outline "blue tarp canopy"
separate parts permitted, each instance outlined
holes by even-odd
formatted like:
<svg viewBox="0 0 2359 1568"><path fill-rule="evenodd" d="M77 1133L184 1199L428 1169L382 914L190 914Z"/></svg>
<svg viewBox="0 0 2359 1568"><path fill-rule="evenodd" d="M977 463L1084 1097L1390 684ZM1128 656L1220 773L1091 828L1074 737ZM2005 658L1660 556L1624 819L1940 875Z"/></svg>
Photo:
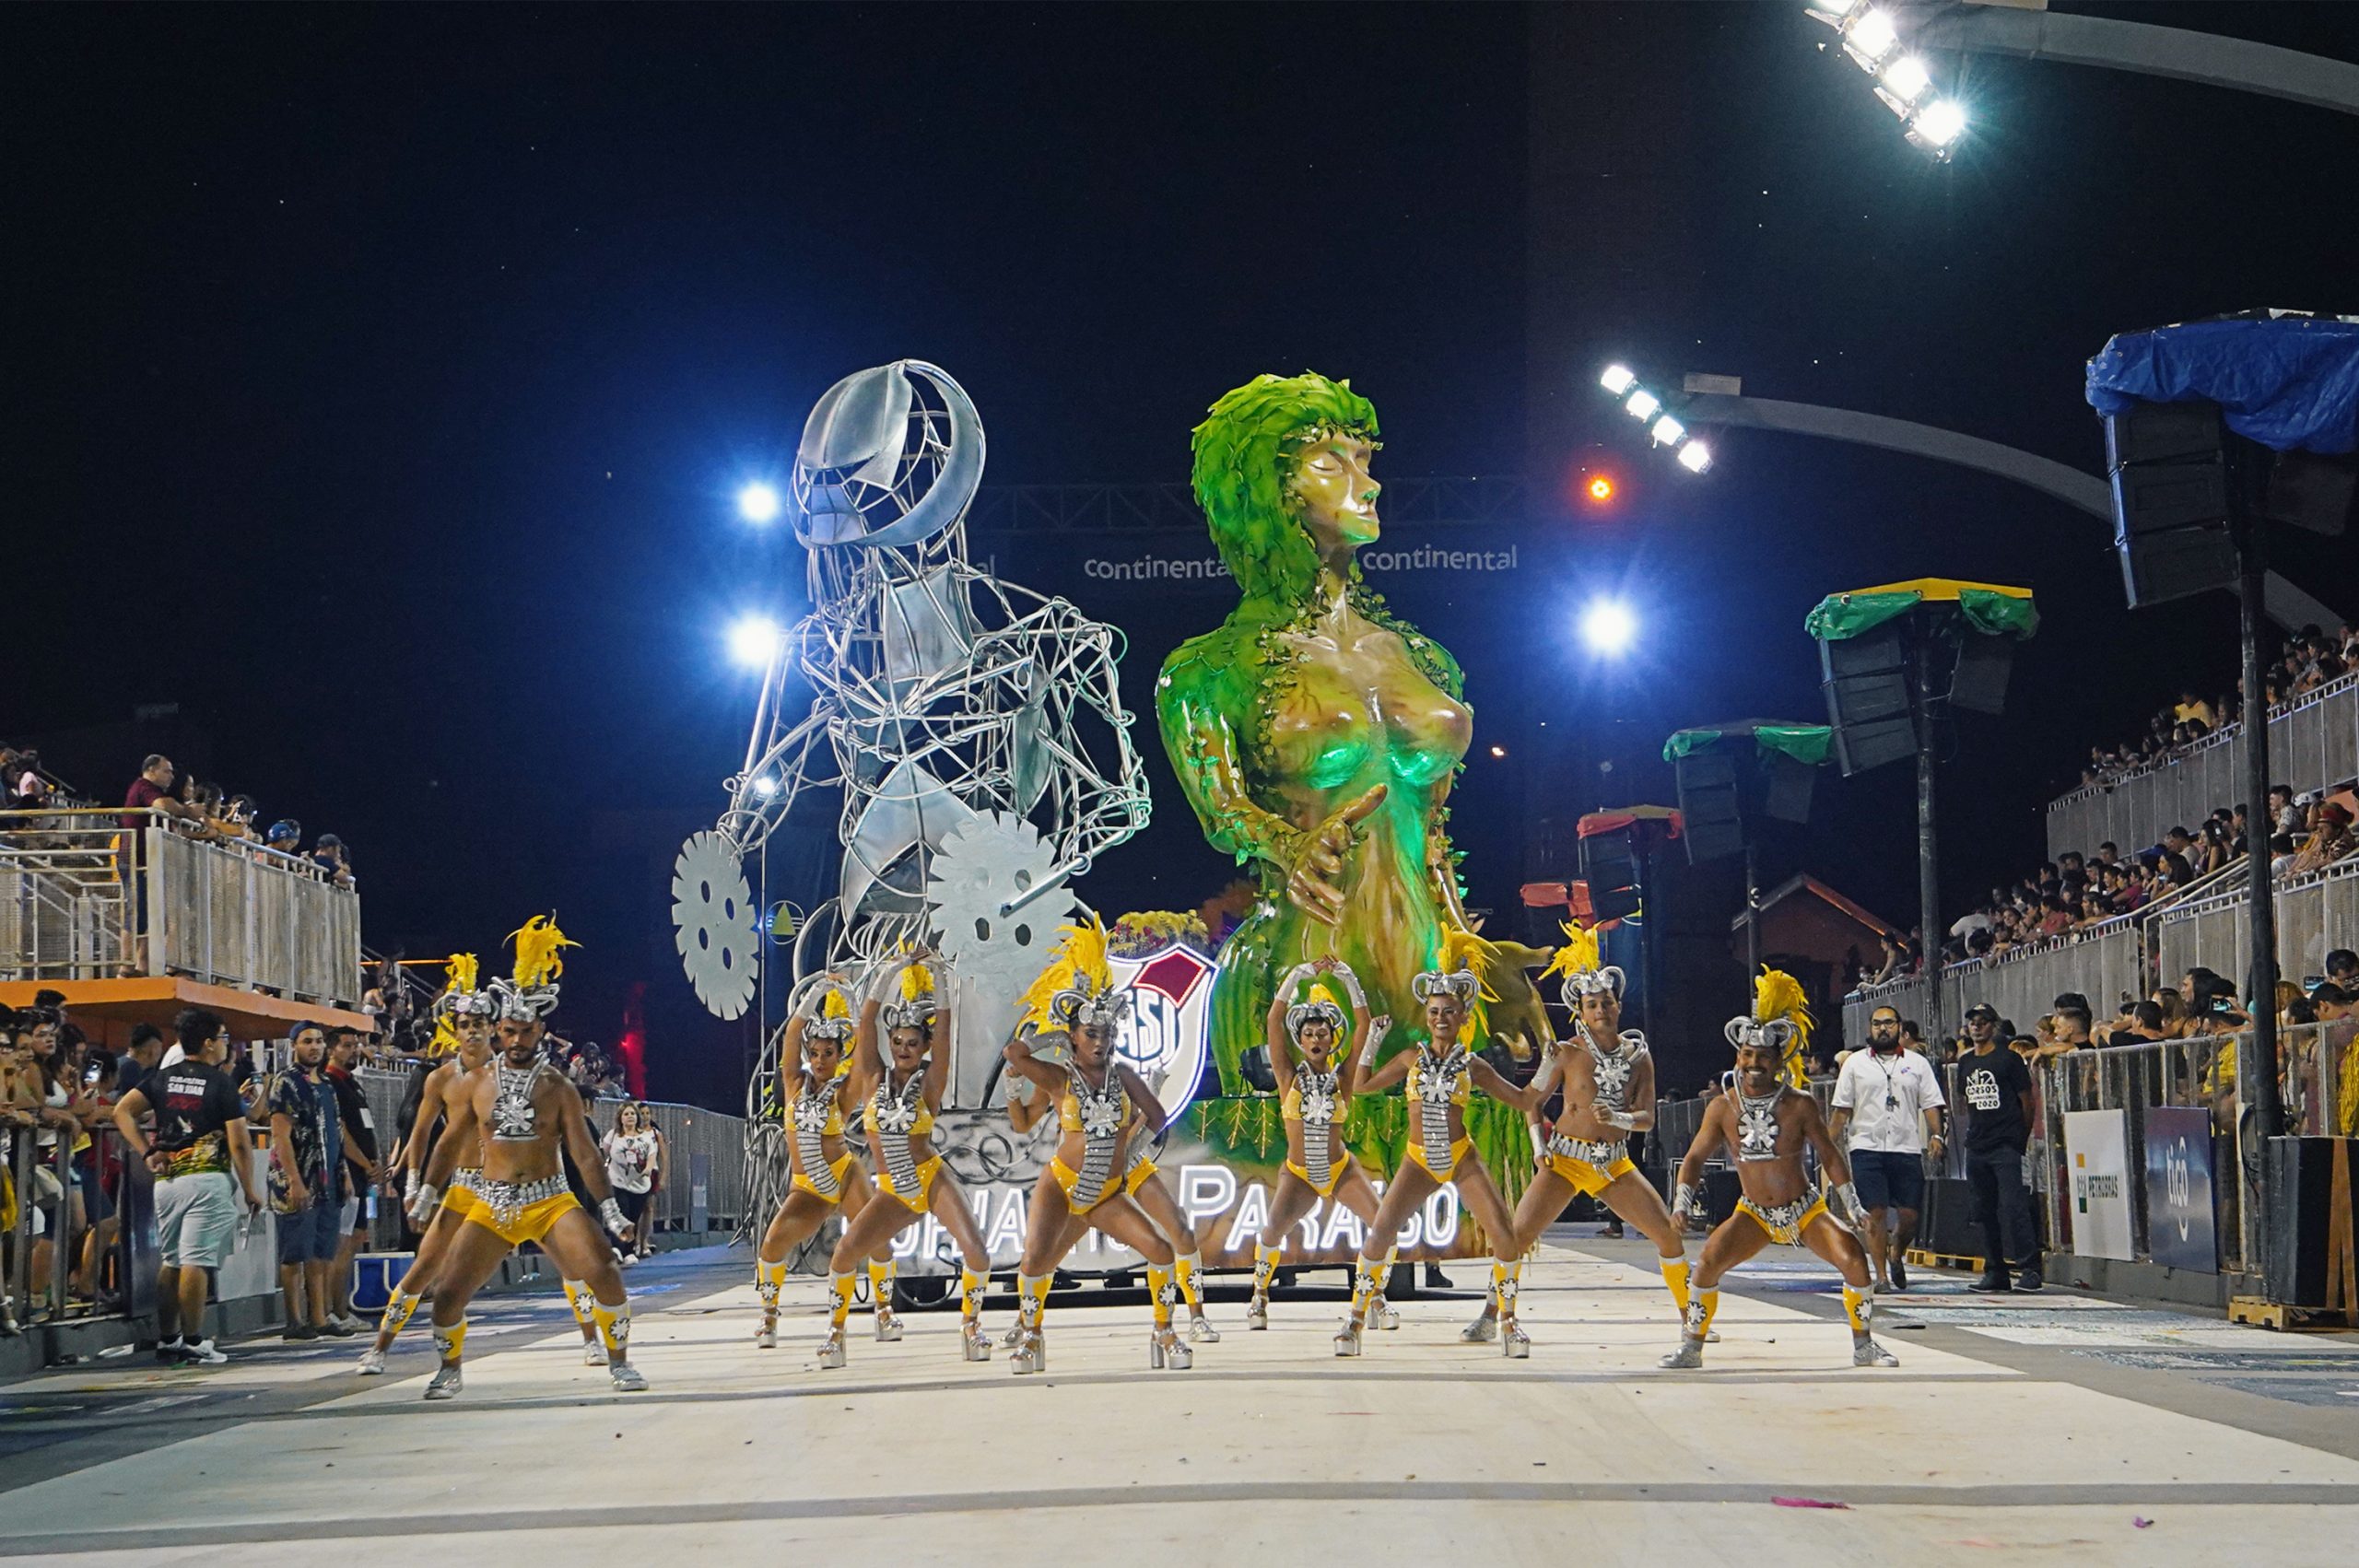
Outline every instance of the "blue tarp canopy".
<svg viewBox="0 0 2359 1568"><path fill-rule="evenodd" d="M2272 450L2341 455L2359 446L2359 322L2306 316L2191 322L2116 336L2087 364L2086 399L2102 415L2120 414L2136 403L2212 402L2220 405L2229 430Z"/></svg>

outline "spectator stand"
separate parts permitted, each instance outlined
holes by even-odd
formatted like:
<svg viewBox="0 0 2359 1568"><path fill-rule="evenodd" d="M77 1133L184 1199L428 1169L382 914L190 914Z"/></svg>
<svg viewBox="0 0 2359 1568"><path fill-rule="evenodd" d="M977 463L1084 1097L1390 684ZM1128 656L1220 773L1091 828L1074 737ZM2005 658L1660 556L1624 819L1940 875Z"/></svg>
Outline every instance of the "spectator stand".
<svg viewBox="0 0 2359 1568"><path fill-rule="evenodd" d="M2045 812L2049 859L2070 849L2110 842L2127 847L2154 844L2171 825L2199 821L2217 807L2245 798L2238 724L2227 724L2187 748L2116 781L2085 786L2051 802ZM2359 776L2359 670L2272 708L2268 736L2273 778L2299 793L2325 790Z"/></svg>

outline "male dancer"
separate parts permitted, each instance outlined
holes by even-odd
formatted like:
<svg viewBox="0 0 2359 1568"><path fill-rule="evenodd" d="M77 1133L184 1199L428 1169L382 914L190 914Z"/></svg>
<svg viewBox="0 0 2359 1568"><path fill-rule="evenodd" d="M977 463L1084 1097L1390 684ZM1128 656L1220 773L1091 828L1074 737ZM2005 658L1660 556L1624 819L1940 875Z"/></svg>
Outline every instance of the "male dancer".
<svg viewBox="0 0 2359 1568"><path fill-rule="evenodd" d="M1689 1270L1679 1223L1628 1155L1628 1134L1653 1127L1656 1101L1654 1068L1644 1033L1620 1029L1625 976L1617 966L1599 966L1597 936L1567 926L1567 940L1548 969L1564 975L1563 1000L1573 1021L1573 1040L1553 1049L1532 1087L1539 1091L1562 1079L1563 1111L1544 1142L1535 1135L1537 1167L1516 1211L1511 1283L1519 1283L1524 1258L1577 1191L1600 1200L1657 1246L1660 1270L1680 1316L1687 1311ZM1462 1340L1485 1343L1497 1336L1497 1291L1492 1290L1479 1316L1461 1332Z"/></svg>
<svg viewBox="0 0 2359 1568"><path fill-rule="evenodd" d="M514 978L491 983L499 1003L499 1056L451 1106L449 1125L436 1144L412 1211L414 1220L428 1216L463 1153L480 1136L485 1164L471 1207L435 1286L433 1320L441 1365L424 1392L429 1401L452 1398L461 1392L466 1305L509 1251L528 1241L540 1243L567 1277L586 1281L593 1297L593 1315L607 1352L608 1375L617 1391L644 1390L647 1381L627 1362L630 1309L613 1249L567 1185L558 1149L567 1144L608 1229L627 1240L632 1229L612 1196L578 1093L541 1055L546 1018L557 1005L558 949L569 944L548 919L537 916L514 936L518 952Z"/></svg>
<svg viewBox="0 0 2359 1568"><path fill-rule="evenodd" d="M453 954L446 965L446 988L435 1003L437 1024L432 1053L447 1057L424 1076L412 1131L389 1169L389 1187L397 1172L404 1204L415 1206L424 1166L454 1102L464 1095L489 1060L497 998L475 988L479 964L475 954ZM361 1354L358 1369L359 1375L381 1375L392 1345L436 1280L436 1275L473 1203L473 1187L481 1171L480 1144L465 1150L447 1192L427 1223L409 1268L390 1293L373 1343Z"/></svg>
<svg viewBox="0 0 2359 1568"><path fill-rule="evenodd" d="M1892 1367L1898 1362L1871 1337L1873 1306L1867 1259L1854 1232L1831 1215L1825 1193L1813 1194L1802 1164L1805 1146L1815 1151L1822 1168L1836 1182L1832 1196L1855 1228L1860 1210L1848 1164L1811 1095L1790 1088L1781 1076L1788 1047L1802 1031L1791 1017L1739 1017L1730 1020L1725 1032L1736 1049L1736 1086L1709 1104L1694 1141L1680 1164L1673 1214L1684 1220L1698 1211L1697 1186L1706 1161L1725 1148L1733 1153L1743 1193L1736 1212L1708 1236L1694 1271L1681 1346L1658 1363L1663 1368L1700 1368L1723 1274L1771 1243L1804 1246L1837 1268L1844 1280L1843 1300L1853 1336L1853 1365Z"/></svg>

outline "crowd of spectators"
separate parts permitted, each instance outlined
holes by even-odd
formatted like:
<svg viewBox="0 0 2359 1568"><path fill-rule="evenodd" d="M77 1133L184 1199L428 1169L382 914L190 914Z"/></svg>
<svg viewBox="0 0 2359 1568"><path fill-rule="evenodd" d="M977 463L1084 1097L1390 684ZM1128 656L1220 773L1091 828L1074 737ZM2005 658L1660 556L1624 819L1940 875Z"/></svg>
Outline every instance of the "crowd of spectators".
<svg viewBox="0 0 2359 1568"><path fill-rule="evenodd" d="M288 816L261 828L259 807L250 795L227 793L222 786L181 774L170 757L151 753L125 792L123 827L143 826L143 820L127 813L152 811L169 818L175 828L197 839L309 863L328 880L346 888L358 886L347 848L337 834L321 833L306 850L302 824Z"/></svg>
<svg viewBox="0 0 2359 1568"><path fill-rule="evenodd" d="M2212 698L2189 688L2152 718L2142 735L2116 745L2094 747L2080 779L2083 787L2114 784L2169 761L2213 733L2236 722L2242 708L2242 682L2234 690ZM2346 624L2331 634L2311 625L2288 639L2279 658L2263 672L2267 706L2271 709L2298 699L2359 668L2359 625Z"/></svg>

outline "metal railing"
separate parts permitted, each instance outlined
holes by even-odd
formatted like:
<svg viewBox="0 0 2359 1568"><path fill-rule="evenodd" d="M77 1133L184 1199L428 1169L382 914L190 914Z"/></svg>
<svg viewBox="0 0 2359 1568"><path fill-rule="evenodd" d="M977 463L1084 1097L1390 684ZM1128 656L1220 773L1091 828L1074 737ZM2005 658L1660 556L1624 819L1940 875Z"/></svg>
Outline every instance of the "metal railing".
<svg viewBox="0 0 2359 1568"><path fill-rule="evenodd" d="M243 989L264 989L301 1000L349 1006L361 987L358 898L309 861L251 844L208 842L179 830L159 812L88 811L0 812L0 977L65 980L173 975ZM137 819L139 825L125 829L117 818Z"/></svg>
<svg viewBox="0 0 2359 1568"><path fill-rule="evenodd" d="M0 1162L6 1162L16 1209L13 1224L0 1235L0 1294L6 1294L7 1317L20 1329L39 1320L58 1321L119 1313L129 1296L128 1237L115 1219L125 1179L121 1137L111 1125L86 1129L88 1142L77 1152L80 1135L59 1129L52 1143L42 1144L36 1128L10 1126L0 1139ZM35 1262L45 1267L46 1279L35 1284Z"/></svg>
<svg viewBox="0 0 2359 1568"><path fill-rule="evenodd" d="M648 1211L657 1231L698 1233L738 1229L748 1218L745 1122L743 1117L665 1101L646 1103L664 1141L668 1165ZM406 1070L363 1069L354 1074L370 1107L382 1161L397 1153L402 1132L398 1117L414 1074ZM396 1203L381 1196L370 1228L370 1246L375 1251L406 1251L411 1242ZM611 1129L624 1100L595 1100L587 1106L601 1138Z"/></svg>
<svg viewBox="0 0 2359 1568"><path fill-rule="evenodd" d="M2092 851L2101 843L2113 842L2127 853L2154 844L2170 825L2194 825L2216 809L2243 801L2248 792L2242 776L2241 725L2229 725L2144 770L2113 783L2083 787L2050 802L2046 812L2048 854L2051 860L2069 850ZM2330 786L2359 776L2359 671L2272 709L2269 736L2271 779L2301 791Z"/></svg>
<svg viewBox="0 0 2359 1568"><path fill-rule="evenodd" d="M2280 883L2273 898L2281 976L2293 980L2323 974L2326 953L2359 941L2359 858L2353 856L2294 883ZM2245 897L2241 890L2168 909L2160 918L2154 935L2156 974L2168 980L2201 965L2231 977L2247 975L2251 965Z"/></svg>
<svg viewBox="0 0 2359 1568"><path fill-rule="evenodd" d="M2069 990L2087 994L2102 1017L2107 1015L2122 992L2142 996L2145 989L2141 941L2134 915L2121 917L2079 931L2011 950L1996 957L1944 966L1938 975L1941 1018L1953 1028L1967 1007L1986 1001L2027 1033L2037 1017L2051 1011L2055 996ZM1875 1009L1889 1005L1907 1018L1923 1018L1931 1014L1931 983L1923 976L1912 976L1853 992L1843 1000L1842 1039L1854 1049L1865 1046L1867 1020Z"/></svg>

